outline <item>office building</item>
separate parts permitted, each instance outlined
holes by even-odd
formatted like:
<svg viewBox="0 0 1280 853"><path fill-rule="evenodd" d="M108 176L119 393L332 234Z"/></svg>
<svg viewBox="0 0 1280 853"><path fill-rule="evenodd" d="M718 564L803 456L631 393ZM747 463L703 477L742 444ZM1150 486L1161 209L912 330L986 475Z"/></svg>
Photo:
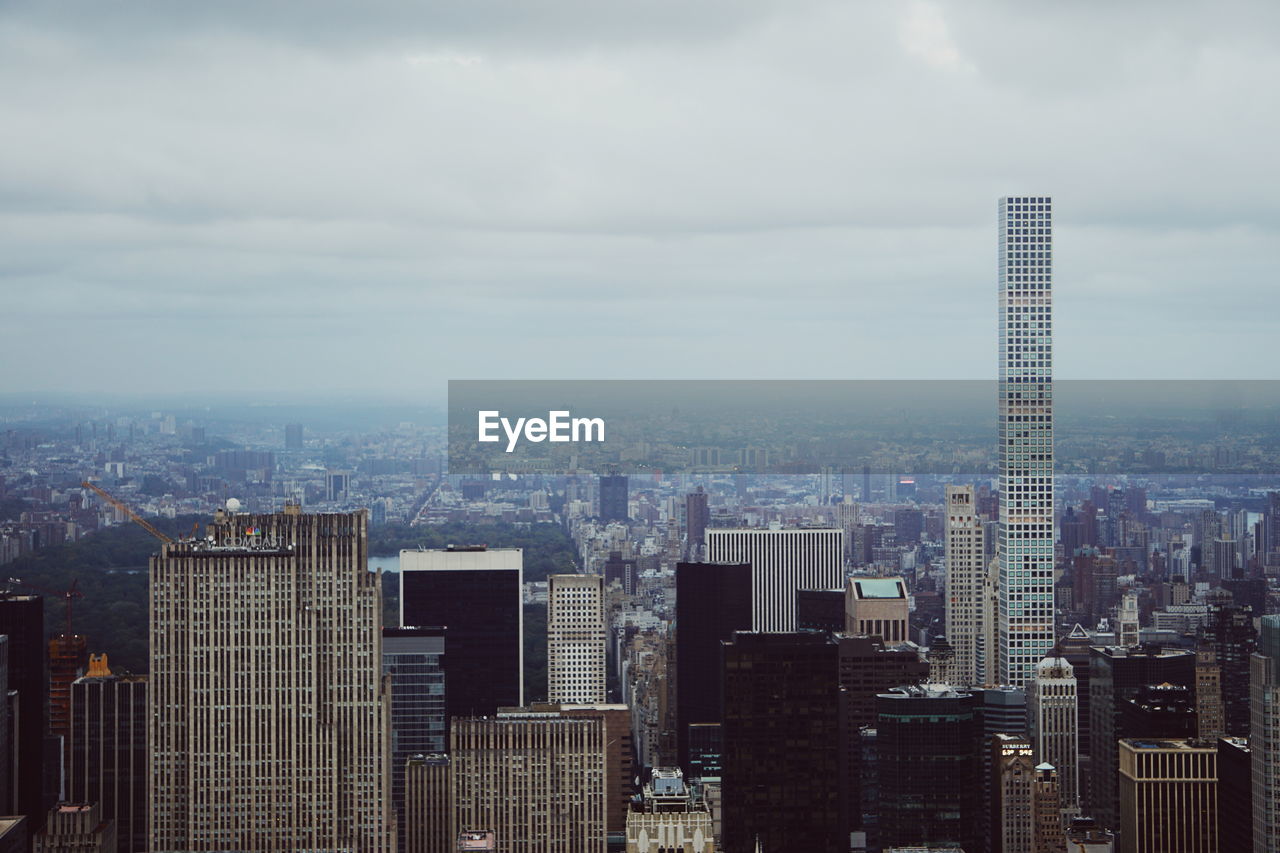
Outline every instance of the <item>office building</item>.
<svg viewBox="0 0 1280 853"><path fill-rule="evenodd" d="M973 698L974 725L979 739L977 755L980 764L977 788L974 792L977 816L975 830L979 849L994 849L999 843L1001 832L996 805L998 793L992 783L996 773L992 763L991 745L998 735L1026 737L1028 733L1027 694L1024 689L1005 686L968 689Z"/></svg>
<svg viewBox="0 0 1280 853"><path fill-rule="evenodd" d="M1034 678L1035 665L1047 655L1054 642L1053 427L1052 384L1052 203L1048 196L1004 197L999 204L999 476L999 520L997 550L999 565L998 681L1002 684L1023 686Z"/></svg>
<svg viewBox="0 0 1280 853"><path fill-rule="evenodd" d="M1249 740L1253 788L1253 851L1260 853L1280 849L1280 615L1262 616L1257 648L1250 660L1251 730Z"/></svg>
<svg viewBox="0 0 1280 853"><path fill-rule="evenodd" d="M1002 853L1031 853L1035 827L1033 815L1033 782L1035 778L1035 764L1030 740L1024 736L999 733L992 737L989 748L991 754L993 805L994 849Z"/></svg>
<svg viewBox="0 0 1280 853"><path fill-rule="evenodd" d="M1133 707L1128 717L1122 716L1127 702L1137 696L1143 688L1153 685L1179 686L1191 690L1195 676L1195 655L1187 650L1144 647L1132 649L1096 646L1091 648L1090 670L1091 762L1089 801L1085 810L1104 827L1116 827L1118 819L1118 756L1115 745L1120 738L1152 736L1150 732L1125 732L1125 720L1142 719L1142 707Z"/></svg>
<svg viewBox="0 0 1280 853"><path fill-rule="evenodd" d="M451 790L450 758L446 753L429 753L411 756L398 771L402 774L405 794L404 801L403 839L405 853L455 853L457 833L454 824L454 814Z"/></svg>
<svg viewBox="0 0 1280 853"><path fill-rule="evenodd" d="M401 582L400 625L446 627L449 685L446 695L447 716L493 716L500 707L517 707L523 704L523 615L522 602L523 554L521 549L489 549L484 546L457 546L439 550L401 550L400 555Z"/></svg>
<svg viewBox="0 0 1280 853"><path fill-rule="evenodd" d="M988 562L984 556L984 529L982 519L977 515L973 486L947 486L945 490L945 551L947 571L947 592L945 602L946 635L955 653L952 676L957 684L976 685L988 683L986 655L991 651L983 648L983 624L992 616L983 594Z"/></svg>
<svg viewBox="0 0 1280 853"><path fill-rule="evenodd" d="M516 710L500 712L493 717L455 719L451 730L452 790L456 824L461 831L484 826L494 833L505 853L539 853L550 850L566 853L604 853L606 847L605 738L603 721L597 718L566 718L554 711L533 712Z"/></svg>
<svg viewBox="0 0 1280 853"><path fill-rule="evenodd" d="M62 803L53 808L49 813L44 829L35 835L33 853L115 853L117 846L115 821L103 816L100 806L93 803Z"/></svg>
<svg viewBox="0 0 1280 853"><path fill-rule="evenodd" d="M367 568L367 520L364 512L305 515L295 510L273 515L219 512L209 527L210 538L166 543L151 560L150 791L150 851L220 850L257 851L288 849L389 851L392 835L387 760L387 697L382 693L381 578ZM282 809L281 792L289 792L290 808ZM280 720L290 721L282 734Z"/></svg>
<svg viewBox="0 0 1280 853"><path fill-rule="evenodd" d="M111 674L105 655L91 656L88 673L71 684L70 699L70 726L68 742L68 797L71 802L99 804L103 819L114 821L118 853L146 853L148 840L147 687L146 676L119 676Z"/></svg>
<svg viewBox="0 0 1280 853"><path fill-rule="evenodd" d="M611 551L603 567L604 582L606 589L615 584L627 595L634 595L637 590L638 566L637 560L633 558L624 558L621 551Z"/></svg>
<svg viewBox="0 0 1280 853"><path fill-rule="evenodd" d="M626 522L629 518L629 496L628 479L626 475L613 474L601 476L599 480L599 493L600 519L605 522L615 521Z"/></svg>
<svg viewBox="0 0 1280 853"><path fill-rule="evenodd" d="M8 635L8 689L16 692L16 720L10 719L11 726L16 722L15 734L11 741L16 770L11 790L16 800L16 814L26 816L25 826L28 836L34 836L44 825L49 804L45 800L45 735L48 718L48 685L44 627L44 603L40 596L5 593L0 593L0 635Z"/></svg>
<svg viewBox="0 0 1280 853"><path fill-rule="evenodd" d="M715 839L712 818L706 803L694 795L686 785L680 768L660 768L653 769L650 781L644 786L640 800L626 815L626 853L715 853Z"/></svg>
<svg viewBox="0 0 1280 853"><path fill-rule="evenodd" d="M909 599L905 582L900 578L878 578L856 577L848 580L846 591L846 612L845 633L879 637L887 644L897 644L909 640Z"/></svg>
<svg viewBox="0 0 1280 853"><path fill-rule="evenodd" d="M1037 666L1036 674L1027 691L1028 720L1032 745L1037 763L1048 763L1055 768L1059 794L1063 809L1074 810L1078 803L1077 772L1079 751L1078 728L1078 703L1077 682L1072 665L1065 658L1052 657L1043 659Z"/></svg>
<svg viewBox="0 0 1280 853"><path fill-rule="evenodd" d="M1225 719L1220 668L1217 663L1214 649L1201 647L1196 650L1195 691L1197 735L1200 739L1215 740L1225 734Z"/></svg>
<svg viewBox="0 0 1280 853"><path fill-rule="evenodd" d="M631 710L626 704L567 704L559 705L534 703L533 711L555 710L565 719L597 719L602 722L605 747L605 795L606 799L605 828L609 838L620 842L626 831L626 815L635 792L637 775L639 770L631 724Z"/></svg>
<svg viewBox="0 0 1280 853"><path fill-rule="evenodd" d="M848 843L839 782L838 660L836 643L827 635L811 633L738 633L724 646L723 799L723 845L726 851L750 851L757 842L766 850L804 850L813 853L843 853Z"/></svg>
<svg viewBox="0 0 1280 853"><path fill-rule="evenodd" d="M978 824L978 766L975 753L979 743L975 717L974 696L940 685L923 685L893 690L877 697L876 741L879 796L880 837L885 846L958 844L964 850L976 849L975 828Z"/></svg>
<svg viewBox="0 0 1280 853"><path fill-rule="evenodd" d="M446 676L444 666L447 643L445 629L440 627L389 627L383 629L382 673L390 682L390 731L391 803L397 819L397 845L403 852L407 840L406 779L405 766L414 755L443 753L446 747Z"/></svg>
<svg viewBox="0 0 1280 853"><path fill-rule="evenodd" d="M1125 738L1119 741L1120 808L1120 853L1218 853L1218 798L1217 753L1214 744L1200 741L1140 739Z"/></svg>
<svg viewBox="0 0 1280 853"><path fill-rule="evenodd" d="M676 568L675 649L677 659L675 702L677 760L680 766L689 770L691 779L697 776L690 765L689 727L700 724L719 724L722 720L721 678L722 674L722 642L732 639L734 632L750 630L752 623L752 570L749 564L678 563Z"/></svg>
<svg viewBox="0 0 1280 853"><path fill-rule="evenodd" d="M846 612L846 592L843 588L830 590L796 590L796 610L797 630L803 632L818 632L835 633L844 631Z"/></svg>
<svg viewBox="0 0 1280 853"><path fill-rule="evenodd" d="M352 483L352 473L348 470L328 470L325 477L326 490L325 499L329 502L340 502L348 499Z"/></svg>
<svg viewBox="0 0 1280 853"><path fill-rule="evenodd" d="M603 579L600 575L561 574L548 577L547 650L548 672L548 701L552 703L592 704L606 702L606 632Z"/></svg>
<svg viewBox="0 0 1280 853"><path fill-rule="evenodd" d="M1249 683L1249 660L1257 647L1258 634L1253 623L1254 612L1248 607L1224 605L1211 607L1208 622L1200 630L1198 639L1201 646L1212 650L1224 685L1233 686ZM1241 689L1226 689L1222 694L1224 730L1229 736L1248 736L1250 715L1248 695Z"/></svg>
<svg viewBox="0 0 1280 853"><path fill-rule="evenodd" d="M1249 853L1254 850L1253 837L1253 821L1252 772L1250 748L1247 738L1225 737L1217 740L1219 849L1225 853L1232 851L1241 851Z"/></svg>
<svg viewBox="0 0 1280 853"><path fill-rule="evenodd" d="M707 558L709 562L747 564L752 566L753 631L795 632L795 592L801 589L831 589L843 585L843 530L812 528L808 529L708 529L707 534Z"/></svg>

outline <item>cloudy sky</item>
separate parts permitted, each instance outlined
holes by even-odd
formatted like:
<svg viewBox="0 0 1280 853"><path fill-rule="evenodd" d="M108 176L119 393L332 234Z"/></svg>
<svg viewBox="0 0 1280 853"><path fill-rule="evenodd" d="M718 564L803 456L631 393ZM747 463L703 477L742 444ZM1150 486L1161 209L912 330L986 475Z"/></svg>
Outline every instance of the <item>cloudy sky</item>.
<svg viewBox="0 0 1280 853"><path fill-rule="evenodd" d="M1275 378L1278 183L1280 3L1105 2L729 0L472 0L444 3L233 0L209 3L31 1L0 5L0 391L329 391L438 400L448 378L990 378L995 374L995 202L1002 193L1052 193L1056 203L1056 364L1059 377Z"/></svg>

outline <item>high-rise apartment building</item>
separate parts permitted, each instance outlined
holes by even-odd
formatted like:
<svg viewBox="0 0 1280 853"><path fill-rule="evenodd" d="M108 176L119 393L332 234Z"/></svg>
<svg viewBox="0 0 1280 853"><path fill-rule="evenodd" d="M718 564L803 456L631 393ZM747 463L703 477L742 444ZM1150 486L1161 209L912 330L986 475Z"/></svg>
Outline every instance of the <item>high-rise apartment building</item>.
<svg viewBox="0 0 1280 853"><path fill-rule="evenodd" d="M1217 750L1212 742L1178 740L1125 739L1119 741L1120 807L1120 853L1218 853L1218 797Z"/></svg>
<svg viewBox="0 0 1280 853"><path fill-rule="evenodd" d="M999 520L997 550L999 565L998 677L1000 683L1021 686L1033 679L1036 664L1047 655L1054 642L1053 428L1052 383L1052 201L1044 196L1011 196L999 200L999 379L998 402L999 444Z"/></svg>
<svg viewBox="0 0 1280 853"><path fill-rule="evenodd" d="M987 677L989 649L983 649L983 625L991 616L983 591L988 562L984 556L984 529L981 517L977 514L973 486L949 486L945 490L945 550L947 571L945 609L946 636L956 654L951 669L953 679L960 685L980 685L992 681Z"/></svg>
<svg viewBox="0 0 1280 853"><path fill-rule="evenodd" d="M270 515L218 512L207 539L166 543L151 560L150 709L151 851L229 850L260 851L288 849L389 851L392 836L386 751L388 708L382 685L381 578L367 568L367 520L364 512L304 515L295 511Z"/></svg>
<svg viewBox="0 0 1280 853"><path fill-rule="evenodd" d="M147 692L148 682L145 676L116 676L109 671L105 655L91 656L88 673L70 685L70 723L68 745L68 797L71 802L99 804L104 819L114 820L118 853L146 853L148 841L148 804L147 721L148 713Z"/></svg>
<svg viewBox="0 0 1280 853"><path fill-rule="evenodd" d="M41 596L0 593L0 635L8 635L8 690L17 692L15 710L16 733L11 742L16 771L10 789L16 800L16 813L25 816L27 833L32 836L43 827L50 803L45 803L45 734L48 717L48 686L44 628L44 603Z"/></svg>
<svg viewBox="0 0 1280 853"><path fill-rule="evenodd" d="M494 832L504 853L604 853L606 846L605 726L601 718L566 718L557 712L504 711L488 718L463 718L455 720L451 729L452 791L456 824L460 831L483 827Z"/></svg>
<svg viewBox="0 0 1280 853"><path fill-rule="evenodd" d="M1078 701L1077 682L1072 665L1065 658L1049 657L1037 664L1035 677L1028 687L1027 696L1028 718L1031 739L1037 764L1048 763L1056 769L1059 794L1063 810L1074 810L1078 803L1077 773L1079 752L1078 729Z"/></svg>
<svg viewBox="0 0 1280 853"><path fill-rule="evenodd" d="M1249 732L1250 708L1247 692L1237 687L1248 683L1250 658L1257 646L1258 635L1253 622L1254 611L1247 607L1224 605L1211 608L1207 624L1202 626L1199 633L1199 644L1212 650L1221 674L1221 682L1229 687L1222 692L1224 732L1229 735L1245 737Z"/></svg>
<svg viewBox="0 0 1280 853"><path fill-rule="evenodd" d="M446 688L444 664L446 649L446 630L441 627L389 627L383 629L382 668L390 688L390 714L389 749L392 807L396 815L398 849L407 850L406 763L415 755L443 753L446 746Z"/></svg>
<svg viewBox="0 0 1280 853"><path fill-rule="evenodd" d="M63 632L50 638L48 643L49 657L49 733L62 741L62 767L57 769L63 776L62 783L59 787L63 798L67 798L65 774L66 768L66 742L70 732L70 702L71 684L85 673L88 664L87 641L85 636Z"/></svg>
<svg viewBox="0 0 1280 853"><path fill-rule="evenodd" d="M747 564L752 566L753 631L795 632L795 592L800 589L833 589L843 585L843 531L839 529L809 528L805 529L708 529L707 534L707 558L709 562Z"/></svg>
<svg viewBox="0 0 1280 853"><path fill-rule="evenodd" d="M675 635L676 669L675 714L676 722L677 762L694 778L690 761L689 738L691 725L720 724L723 714L721 690L722 642L732 639L734 632L750 630L752 625L752 567L748 564L678 563L676 569Z"/></svg>
<svg viewBox="0 0 1280 853"><path fill-rule="evenodd" d="M548 675L548 701L552 703L602 703L606 701L606 632L603 579L600 575L561 574L548 577L547 649Z"/></svg>
<svg viewBox="0 0 1280 853"><path fill-rule="evenodd" d="M517 548L491 549L481 546L456 546L439 550L401 550L400 555L401 583L400 624L406 626L445 626L447 630L449 683L446 695L447 716L491 716L501 707L517 707L523 705L523 609L522 605L523 551Z"/></svg>

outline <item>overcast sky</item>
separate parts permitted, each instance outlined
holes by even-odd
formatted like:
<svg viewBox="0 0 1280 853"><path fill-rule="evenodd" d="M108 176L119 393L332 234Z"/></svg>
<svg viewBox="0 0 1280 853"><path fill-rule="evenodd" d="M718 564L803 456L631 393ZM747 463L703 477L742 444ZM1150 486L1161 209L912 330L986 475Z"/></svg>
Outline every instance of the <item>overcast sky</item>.
<svg viewBox="0 0 1280 853"><path fill-rule="evenodd" d="M811 2L807 0L470 0L448 3L233 0L205 3L34 0L0 6L0 391L341 391L440 400L448 378L992 378L995 373L995 202L1004 193L1045 193L1056 197L1056 374L1072 378L1275 378L1277 318L1280 4L1164 0Z"/></svg>

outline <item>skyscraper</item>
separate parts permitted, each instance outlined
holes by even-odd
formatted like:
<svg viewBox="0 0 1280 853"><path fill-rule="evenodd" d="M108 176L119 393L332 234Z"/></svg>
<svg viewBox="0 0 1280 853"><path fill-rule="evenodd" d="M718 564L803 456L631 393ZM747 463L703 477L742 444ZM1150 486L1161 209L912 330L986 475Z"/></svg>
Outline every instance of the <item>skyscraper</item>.
<svg viewBox="0 0 1280 853"><path fill-rule="evenodd" d="M991 651L982 648L983 624L991 616L983 591L987 562L984 556L982 519L977 515L972 486L949 486L945 490L945 546L947 577L947 593L945 603L946 635L955 653L952 671L956 683L963 685L977 685L991 682L987 675L987 656Z"/></svg>
<svg viewBox="0 0 1280 853"><path fill-rule="evenodd" d="M445 629L440 627L396 627L383 629L382 669L390 681L390 744L389 748L392 804L398 825L397 844L401 851L406 850L406 764L412 756L444 752L446 745L446 688L444 660L446 642Z"/></svg>
<svg viewBox="0 0 1280 853"><path fill-rule="evenodd" d="M795 592L800 589L832 589L843 585L843 531L839 529L809 528L771 530L757 529L708 529L707 534L707 558L709 562L750 564L752 568L753 630L777 632L795 631Z"/></svg>
<svg viewBox="0 0 1280 853"><path fill-rule="evenodd" d="M726 851L750 853L757 840L765 850L800 850L825 853L847 850L848 842L839 783L838 661L836 644L829 635L814 633L767 633L739 632L724 647L723 845Z"/></svg>
<svg viewBox="0 0 1280 853"><path fill-rule="evenodd" d="M446 753L431 753L422 755L411 756L403 767L393 768L393 772L403 774L405 787L404 848L407 853L456 853L456 840L450 778L450 759Z"/></svg>
<svg viewBox="0 0 1280 853"><path fill-rule="evenodd" d="M686 539L685 558L690 561L700 560L705 546L705 533L710 517L708 501L708 496L703 487L699 486L693 493L689 493L686 497Z"/></svg>
<svg viewBox="0 0 1280 853"><path fill-rule="evenodd" d="M1054 597L1052 360L1052 206L1050 198L1043 196L1004 197L999 204L999 384L998 395L1000 504L997 551L999 562L998 672L1000 683L1022 686L1033 678L1035 666L1048 652L1054 641Z"/></svg>
<svg viewBox="0 0 1280 853"><path fill-rule="evenodd" d="M676 569L675 636L676 666L676 734L678 763L695 777L690 766L689 727L696 724L718 724L722 721L723 709L721 693L722 641L731 640L735 631L750 630L752 621L752 568L747 564L678 563Z"/></svg>
<svg viewBox="0 0 1280 853"><path fill-rule="evenodd" d="M1257 646L1257 632L1253 626L1253 613L1248 607L1227 606L1211 607L1208 622L1200 628L1199 642L1213 650L1221 675L1221 682L1229 687L1222 692L1225 732L1231 736L1248 736L1250 715L1248 695L1240 687L1248 682L1250 658Z"/></svg>
<svg viewBox="0 0 1280 853"><path fill-rule="evenodd" d="M148 840L147 681L146 676L115 676L107 667L106 656L92 656L88 673L70 685L70 724L68 750L68 795L71 802L100 804L104 819L114 819L118 853L146 853Z"/></svg>
<svg viewBox="0 0 1280 853"><path fill-rule="evenodd" d="M447 628L449 686L445 697L448 717L494 715L499 707L517 707L523 705L523 616L522 601L523 555L522 549L489 549L484 546L456 546L441 550L401 550L400 555L401 580L400 625L443 626Z"/></svg>
<svg viewBox="0 0 1280 853"><path fill-rule="evenodd" d="M627 521L629 517L628 505L629 499L628 476L617 474L600 476L599 491L600 517L602 521Z"/></svg>
<svg viewBox="0 0 1280 853"><path fill-rule="evenodd" d="M1065 658L1051 657L1043 660L1037 665L1035 677L1028 688L1028 717L1031 739L1037 764L1048 763L1056 769L1062 809L1074 810L1078 805L1077 766L1079 753L1078 734L1078 706L1077 683L1072 666Z"/></svg>
<svg viewBox="0 0 1280 853"><path fill-rule="evenodd" d="M44 604L41 596L0 593L0 634L8 636L8 689L17 692L17 731L12 743L13 755L17 765L16 789L10 788L16 799L17 813L26 816L27 832L33 836L44 824L49 803L44 802L44 778L45 770L44 737L47 724L48 704L47 656L45 652L44 623Z"/></svg>
<svg viewBox="0 0 1280 853"><path fill-rule="evenodd" d="M1251 728L1249 744L1253 774L1253 853L1267 853L1280 848L1280 615L1263 616L1257 649L1250 659Z"/></svg>
<svg viewBox="0 0 1280 853"><path fill-rule="evenodd" d="M506 853L604 853L606 846L605 724L600 718L563 718L559 713L510 711L486 718L462 718L454 721L451 731L452 791L457 826L461 832L479 827L494 831Z"/></svg>
<svg viewBox="0 0 1280 853"><path fill-rule="evenodd" d="M367 569L367 522L365 513L304 515L297 511L271 515L219 512L210 528L212 539L166 543L151 561L151 681L150 685L151 851L223 850L258 851L287 849L388 851L392 834L386 768L387 697L382 692L381 579Z"/></svg>
<svg viewBox="0 0 1280 853"><path fill-rule="evenodd" d="M847 581L846 602L846 633L880 637L886 644L898 644L909 640L909 600L906 585L902 578L878 578L856 577Z"/></svg>
<svg viewBox="0 0 1280 853"><path fill-rule="evenodd" d="M1182 740L1126 739L1119 741L1120 805L1120 837L1122 853L1218 853L1218 799L1217 752L1214 743Z"/></svg>
<svg viewBox="0 0 1280 853"><path fill-rule="evenodd" d="M974 752L978 747L974 696L942 685L925 685L896 689L877 697L877 762L879 774L880 836L885 846L953 843L966 850L975 849L979 794L977 775L980 764Z"/></svg>
<svg viewBox="0 0 1280 853"><path fill-rule="evenodd" d="M1029 739L1022 735L998 733L991 738L989 749L993 775L991 782L993 797L994 848L1002 853L1030 853L1035 830L1033 816L1033 783L1035 778L1033 752Z"/></svg>
<svg viewBox="0 0 1280 853"><path fill-rule="evenodd" d="M548 701L553 703L601 704L606 701L606 629L603 592L603 579L600 575L559 574L548 577L547 652L548 678Z"/></svg>
<svg viewBox="0 0 1280 853"><path fill-rule="evenodd" d="M288 450L301 450L304 446L304 428L302 424L294 423L285 425L285 448Z"/></svg>

